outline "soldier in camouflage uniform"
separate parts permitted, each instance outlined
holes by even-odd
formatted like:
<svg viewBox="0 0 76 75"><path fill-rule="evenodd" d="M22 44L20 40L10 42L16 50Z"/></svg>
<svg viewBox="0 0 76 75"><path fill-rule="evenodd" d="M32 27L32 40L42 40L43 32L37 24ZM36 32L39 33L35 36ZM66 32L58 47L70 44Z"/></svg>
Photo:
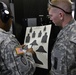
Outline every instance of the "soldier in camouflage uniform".
<svg viewBox="0 0 76 75"><path fill-rule="evenodd" d="M19 51L22 52L24 53L22 54L17 54L16 49L17 47L21 49L23 49L19 42L17 40L14 35L9 32L10 27L12 22L12 19L11 14L7 7L5 3L1 2L0 3L0 75L33 75L33 74L35 70L35 63L33 58L35 53L32 48L29 49L25 51L25 54L23 50Z"/></svg>
<svg viewBox="0 0 76 75"><path fill-rule="evenodd" d="M51 54L51 68L50 75L76 75L76 22L72 16L72 5L70 0L51 0L51 2L49 2L48 8L50 19L51 20L53 21L55 25L60 26L62 28L59 33L58 35L52 51Z"/></svg>

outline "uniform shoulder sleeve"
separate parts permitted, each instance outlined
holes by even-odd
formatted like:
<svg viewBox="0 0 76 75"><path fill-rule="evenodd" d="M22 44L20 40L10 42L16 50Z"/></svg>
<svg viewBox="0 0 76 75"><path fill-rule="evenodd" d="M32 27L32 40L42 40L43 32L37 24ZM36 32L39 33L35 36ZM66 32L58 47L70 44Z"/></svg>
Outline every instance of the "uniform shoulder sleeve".
<svg viewBox="0 0 76 75"><path fill-rule="evenodd" d="M72 34L71 38L70 39L71 42L76 43L76 34Z"/></svg>
<svg viewBox="0 0 76 75"><path fill-rule="evenodd" d="M17 55L15 51L16 47L20 45L18 41L13 37L14 38L8 38L9 41L8 42L6 46L6 49L9 51L7 55L9 58L7 59L11 61L12 60L11 64L10 62L7 63L10 63L6 66L8 66L12 64L13 65L11 71L13 68L14 67L22 74L20 75L28 75L26 74L30 75L34 75L33 74L35 70L35 63L31 53L25 53L24 55L18 56ZM10 55L10 56L9 57L9 55ZM14 59L15 59L15 60L14 61ZM15 63L14 64L14 62L15 62ZM11 69L11 66L10 67ZM17 68L18 68L19 69L17 69ZM13 71L12 72L13 74ZM16 71L15 70L15 72L16 72Z"/></svg>

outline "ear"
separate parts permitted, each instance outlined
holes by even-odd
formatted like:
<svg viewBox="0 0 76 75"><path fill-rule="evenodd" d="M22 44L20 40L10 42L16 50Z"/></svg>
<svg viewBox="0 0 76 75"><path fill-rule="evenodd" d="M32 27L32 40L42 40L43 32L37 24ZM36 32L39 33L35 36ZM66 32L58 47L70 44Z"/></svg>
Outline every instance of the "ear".
<svg viewBox="0 0 76 75"><path fill-rule="evenodd" d="M62 12L59 13L60 20L63 20L64 18L64 13Z"/></svg>

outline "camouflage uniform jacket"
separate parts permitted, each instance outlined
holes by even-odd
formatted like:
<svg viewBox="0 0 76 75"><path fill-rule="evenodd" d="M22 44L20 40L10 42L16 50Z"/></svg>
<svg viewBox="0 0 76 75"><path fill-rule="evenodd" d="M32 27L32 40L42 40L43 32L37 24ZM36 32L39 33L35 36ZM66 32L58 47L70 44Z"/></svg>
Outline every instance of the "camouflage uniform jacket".
<svg viewBox="0 0 76 75"><path fill-rule="evenodd" d="M50 70L51 75L76 75L76 24L75 20L73 20L69 22L67 26L66 26L60 31L58 35L55 43L53 49L51 53L51 65L52 63L51 72Z"/></svg>
<svg viewBox="0 0 76 75"><path fill-rule="evenodd" d="M33 74L35 70L35 63L32 57L32 54L29 52L25 53L24 56L18 56L16 53L15 48L20 45L19 43L14 36L14 35L9 32L5 32L4 30L0 29L0 75L33 75Z"/></svg>

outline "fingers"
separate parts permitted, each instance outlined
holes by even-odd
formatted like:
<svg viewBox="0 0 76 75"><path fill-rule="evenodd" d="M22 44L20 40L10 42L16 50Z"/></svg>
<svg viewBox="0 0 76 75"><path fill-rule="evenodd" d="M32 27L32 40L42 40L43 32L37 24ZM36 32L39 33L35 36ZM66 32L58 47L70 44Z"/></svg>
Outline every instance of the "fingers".
<svg viewBox="0 0 76 75"><path fill-rule="evenodd" d="M31 52L33 55L35 53L33 49L34 48L30 48L25 52Z"/></svg>

